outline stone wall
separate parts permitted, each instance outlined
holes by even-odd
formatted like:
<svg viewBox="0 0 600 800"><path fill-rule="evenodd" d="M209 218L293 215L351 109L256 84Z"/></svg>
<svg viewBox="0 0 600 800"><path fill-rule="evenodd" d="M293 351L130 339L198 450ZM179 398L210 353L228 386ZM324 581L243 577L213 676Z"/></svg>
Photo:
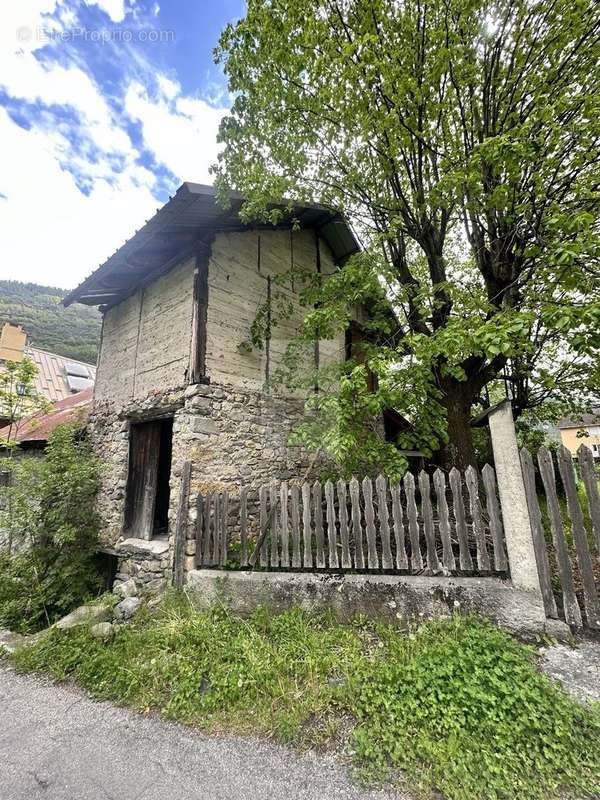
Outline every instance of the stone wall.
<svg viewBox="0 0 600 800"><path fill-rule="evenodd" d="M252 392L216 384L199 384L167 392L151 394L142 401L135 401L116 409L110 404L97 403L90 421L90 433L96 450L101 456L102 489L99 500L104 545L115 545L123 533L128 464L130 423L173 415L173 448L170 487L169 527L171 534L177 511L183 462L192 461L191 508L197 494L228 489L235 497L241 485L256 487L272 478L285 479L301 476L309 464L309 456L302 448L288 446L289 433L302 417L303 403L297 399ZM188 556L193 555L193 542L189 542Z"/></svg>

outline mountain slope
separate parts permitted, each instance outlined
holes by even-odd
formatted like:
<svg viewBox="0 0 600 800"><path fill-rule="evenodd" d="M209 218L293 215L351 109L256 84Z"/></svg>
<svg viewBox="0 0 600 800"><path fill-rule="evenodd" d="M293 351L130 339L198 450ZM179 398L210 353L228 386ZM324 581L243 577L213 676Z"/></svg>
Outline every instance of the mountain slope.
<svg viewBox="0 0 600 800"><path fill-rule="evenodd" d="M71 358L94 364L96 363L100 336L101 316L97 309L77 304L64 309L61 302L67 292L61 289L16 281L0 280L0 326L5 322L21 325L27 333L31 345Z"/></svg>

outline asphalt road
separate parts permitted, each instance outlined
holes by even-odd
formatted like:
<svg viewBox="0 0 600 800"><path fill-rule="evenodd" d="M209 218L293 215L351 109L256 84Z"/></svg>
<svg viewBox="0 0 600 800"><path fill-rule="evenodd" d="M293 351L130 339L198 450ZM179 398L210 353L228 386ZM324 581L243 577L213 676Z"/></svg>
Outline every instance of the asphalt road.
<svg viewBox="0 0 600 800"><path fill-rule="evenodd" d="M40 677L18 675L0 665L0 800L180 800L384 800L407 800L402 794L379 791L365 792L354 786L343 766L330 758L312 754L300 756L285 748L261 741L228 736L208 736L155 717L144 717L109 703L97 703L75 688L55 685Z"/></svg>

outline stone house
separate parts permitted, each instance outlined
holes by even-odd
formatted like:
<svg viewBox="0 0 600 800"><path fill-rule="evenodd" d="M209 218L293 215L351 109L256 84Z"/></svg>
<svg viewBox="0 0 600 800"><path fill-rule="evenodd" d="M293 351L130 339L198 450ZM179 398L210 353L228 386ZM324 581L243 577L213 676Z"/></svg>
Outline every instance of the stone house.
<svg viewBox="0 0 600 800"><path fill-rule="evenodd" d="M170 577L174 528L183 462L192 461L192 494L217 490L238 491L241 484L255 487L271 478L298 478L307 467L307 455L301 448L288 446L289 433L304 413L302 397L286 391L265 391L265 383L277 368L304 314L293 279L281 280L292 269L326 276L359 248L345 220L329 210L318 206L297 207L276 225L245 225L238 217L242 199L234 195L227 211L216 205L213 187L185 182L156 215L64 300L99 306L103 313L102 336L90 424L91 435L102 464L102 488L99 500L105 542L119 558L119 577L130 575L154 588ZM249 346L251 324L275 291L290 303L287 316L271 329L262 349ZM343 335L332 341L320 341L311 355L317 365L345 358L353 337Z"/></svg>

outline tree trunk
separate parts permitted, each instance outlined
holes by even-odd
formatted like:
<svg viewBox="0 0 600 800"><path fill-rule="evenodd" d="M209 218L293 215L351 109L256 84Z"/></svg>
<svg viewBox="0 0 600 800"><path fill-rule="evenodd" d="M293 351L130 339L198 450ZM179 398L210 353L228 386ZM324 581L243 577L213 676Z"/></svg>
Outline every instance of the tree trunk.
<svg viewBox="0 0 600 800"><path fill-rule="evenodd" d="M434 459L444 470L448 470L455 466L462 471L469 465L477 466L471 424L471 410L474 399L474 393L467 382L464 383L453 381L445 381L441 387L443 394L442 403L446 410L448 431L448 443L442 446L439 451L435 454Z"/></svg>

